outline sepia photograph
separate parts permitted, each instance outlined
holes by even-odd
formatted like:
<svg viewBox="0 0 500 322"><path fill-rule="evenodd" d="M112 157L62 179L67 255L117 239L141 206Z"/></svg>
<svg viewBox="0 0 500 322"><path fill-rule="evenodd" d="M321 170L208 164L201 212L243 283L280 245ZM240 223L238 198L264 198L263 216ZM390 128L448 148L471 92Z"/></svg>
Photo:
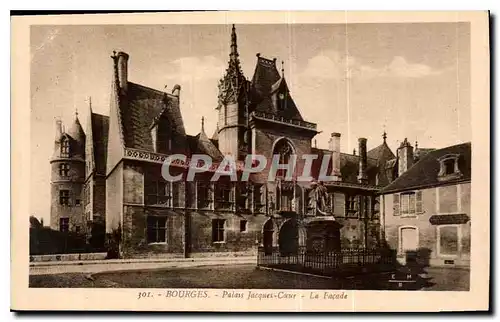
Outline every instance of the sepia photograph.
<svg viewBox="0 0 500 322"><path fill-rule="evenodd" d="M489 174L489 96L488 12L416 15L371 13L373 21L366 14L324 13L274 12L257 19L258 13L198 13L131 15L82 15L77 19L42 17L41 23L23 21L26 48L21 65L29 80L23 94L25 122L30 130L23 146L29 154L24 182L13 177L12 185L22 184L23 212L13 210L13 235L13 249L20 249L12 266L28 292L66 297L65 308L77 310L85 304L75 299L92 297L101 309L119 309L104 294L119 292L129 301L154 306L169 301L168 310L198 310L185 301L197 300L201 310L222 310L221 305L235 306L234 310L285 311L317 311L370 310L368 291L383 291L383 296L422 299L400 307L384 303L382 311L400 311L410 304L416 310L448 310L458 307L478 291L476 307L488 308L489 222L489 187L482 177ZM445 299L452 294L463 300L447 306ZM47 300L42 309L63 308ZM444 302L431 304L438 296Z"/></svg>

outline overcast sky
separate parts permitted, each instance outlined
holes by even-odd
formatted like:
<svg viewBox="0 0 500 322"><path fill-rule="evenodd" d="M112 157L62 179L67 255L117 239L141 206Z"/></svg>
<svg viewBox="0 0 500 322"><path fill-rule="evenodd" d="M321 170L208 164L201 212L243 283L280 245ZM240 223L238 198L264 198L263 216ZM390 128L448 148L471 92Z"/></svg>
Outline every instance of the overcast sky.
<svg viewBox="0 0 500 322"><path fill-rule="evenodd" d="M368 149L380 145L384 126L388 134L388 143L393 151L406 136L413 145L417 139L420 147L442 147L471 140L470 113L470 31L468 23L415 23L393 24L280 25L237 25L238 47L244 75L251 80L256 62L256 54L284 61L285 73L292 95L304 119L318 124L317 146L326 148L330 132L341 132L341 150L351 153L357 146L357 137L367 137ZM197 134L200 129L200 118L205 115L205 130L210 137L216 125L217 82L227 66L231 25L185 25L111 26L31 26L31 213L49 223L50 213L50 172L49 159L53 151L55 129L54 120L61 117L66 124L71 122L77 109L84 129L88 118L88 97L92 97L93 112L109 115L109 101L112 70L112 50L124 51L129 54L129 80L156 89L170 91L176 83L181 85L181 111L188 134Z"/></svg>

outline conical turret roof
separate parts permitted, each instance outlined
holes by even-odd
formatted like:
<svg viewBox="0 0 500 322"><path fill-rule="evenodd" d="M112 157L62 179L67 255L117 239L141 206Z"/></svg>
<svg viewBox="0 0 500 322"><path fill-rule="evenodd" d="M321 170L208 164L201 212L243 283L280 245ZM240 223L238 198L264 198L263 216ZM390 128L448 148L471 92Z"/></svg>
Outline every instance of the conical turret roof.
<svg viewBox="0 0 500 322"><path fill-rule="evenodd" d="M72 137L75 141L82 143L84 142L85 138L85 134L78 118L78 114L76 114L74 121L68 129L67 134Z"/></svg>

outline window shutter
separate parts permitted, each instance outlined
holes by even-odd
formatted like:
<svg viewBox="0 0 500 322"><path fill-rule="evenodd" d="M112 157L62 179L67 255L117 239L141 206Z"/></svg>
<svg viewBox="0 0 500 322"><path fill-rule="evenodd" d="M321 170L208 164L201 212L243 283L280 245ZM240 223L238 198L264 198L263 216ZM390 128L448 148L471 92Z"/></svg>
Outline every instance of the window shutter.
<svg viewBox="0 0 500 322"><path fill-rule="evenodd" d="M398 194L393 194L393 202L394 216L398 216L400 213L400 195Z"/></svg>
<svg viewBox="0 0 500 322"><path fill-rule="evenodd" d="M416 214L423 213L422 195L422 191L417 191L416 194Z"/></svg>

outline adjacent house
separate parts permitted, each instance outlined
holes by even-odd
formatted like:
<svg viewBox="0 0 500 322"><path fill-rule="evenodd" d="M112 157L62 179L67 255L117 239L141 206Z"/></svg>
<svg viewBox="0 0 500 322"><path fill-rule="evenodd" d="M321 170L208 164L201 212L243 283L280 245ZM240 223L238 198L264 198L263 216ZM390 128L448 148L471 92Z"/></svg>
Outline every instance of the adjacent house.
<svg viewBox="0 0 500 322"><path fill-rule="evenodd" d="M397 251L400 259L403 263L409 254L418 256L419 260L431 266L469 266L470 258L471 214L470 198L471 194L471 143L465 143L434 150L422 149L416 157L413 147L405 140L397 150L398 156L394 167L398 172L398 176L395 180L380 191L381 211L383 234L389 246Z"/></svg>

